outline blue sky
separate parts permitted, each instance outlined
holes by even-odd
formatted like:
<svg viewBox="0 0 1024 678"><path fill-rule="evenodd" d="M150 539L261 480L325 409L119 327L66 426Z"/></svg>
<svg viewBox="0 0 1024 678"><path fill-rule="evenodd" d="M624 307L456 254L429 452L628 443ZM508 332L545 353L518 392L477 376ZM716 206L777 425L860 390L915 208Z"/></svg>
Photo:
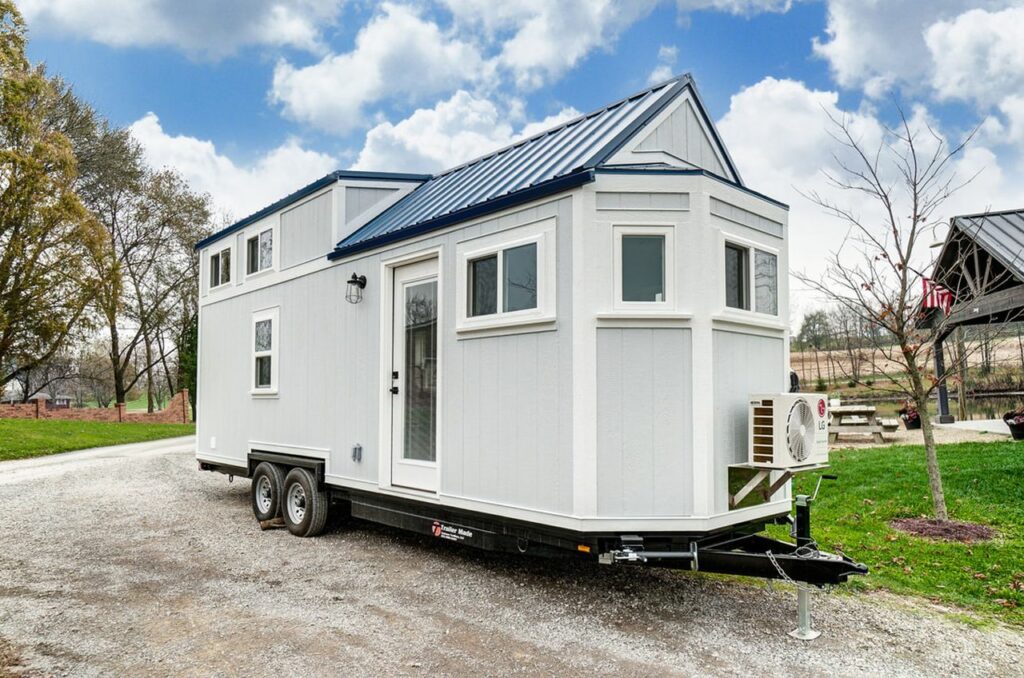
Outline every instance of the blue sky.
<svg viewBox="0 0 1024 678"><path fill-rule="evenodd" d="M747 184L791 205L793 268L815 271L844 233L800 194L828 190L821 173L833 162L827 115L846 117L868 142L882 138L884 124L894 120L894 102L900 102L920 130L930 125L945 143L955 143L977 126L976 137L954 169L964 176L980 175L945 207L950 214L1024 206L1024 11L1021 0L820 0L524 0L502 3L485 0L394 0L385 4L351 0L233 0L184 2L171 0L20 0L30 31L29 56L62 76L116 125L130 126L154 165L176 167L197 189L208 191L227 217L239 218L335 168L438 171L633 92L670 73L691 72Z"/></svg>

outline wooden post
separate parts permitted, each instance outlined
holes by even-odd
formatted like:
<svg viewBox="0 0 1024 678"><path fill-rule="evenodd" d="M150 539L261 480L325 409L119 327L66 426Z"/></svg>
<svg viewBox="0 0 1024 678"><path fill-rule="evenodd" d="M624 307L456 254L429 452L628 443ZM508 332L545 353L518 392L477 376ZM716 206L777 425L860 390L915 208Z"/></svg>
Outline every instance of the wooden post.
<svg viewBox="0 0 1024 678"><path fill-rule="evenodd" d="M945 369L943 347L943 337L939 335L936 339L934 346L934 357L936 378L939 382L938 389L939 423L952 423L956 419L949 414L948 393L945 376Z"/></svg>

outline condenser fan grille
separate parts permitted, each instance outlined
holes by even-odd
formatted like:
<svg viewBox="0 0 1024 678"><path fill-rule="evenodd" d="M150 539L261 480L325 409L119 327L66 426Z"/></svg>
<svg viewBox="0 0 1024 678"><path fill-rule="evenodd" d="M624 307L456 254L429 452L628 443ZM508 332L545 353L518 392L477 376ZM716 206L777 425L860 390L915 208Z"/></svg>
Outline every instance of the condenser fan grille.
<svg viewBox="0 0 1024 678"><path fill-rule="evenodd" d="M787 429L788 449L791 456L796 462L801 462L807 459L814 445L814 415L812 409L805 400L798 400L792 407L789 414Z"/></svg>

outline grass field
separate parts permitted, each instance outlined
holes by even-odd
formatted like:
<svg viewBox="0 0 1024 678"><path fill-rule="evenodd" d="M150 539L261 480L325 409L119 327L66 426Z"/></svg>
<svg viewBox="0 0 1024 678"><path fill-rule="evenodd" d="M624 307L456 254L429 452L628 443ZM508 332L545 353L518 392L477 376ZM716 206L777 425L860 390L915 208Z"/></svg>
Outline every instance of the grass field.
<svg viewBox="0 0 1024 678"><path fill-rule="evenodd" d="M923 448L914 446L837 451L831 454L832 468L826 472L838 474L838 482L825 481L812 511L813 534L823 550L840 551L870 567L870 576L852 578L852 587L881 588L897 593L923 596L935 602L957 605L1019 625L1024 623L1024 443L971 443L939 446L939 456L951 519L988 524L999 534L992 542L969 544L939 542L895 532L889 525L891 519L932 515ZM796 492L812 493L818 474L797 477Z"/></svg>
<svg viewBox="0 0 1024 678"><path fill-rule="evenodd" d="M39 456L79 449L137 442L194 434L196 428L191 424L159 424L84 422L64 420L32 420L0 419L0 461Z"/></svg>

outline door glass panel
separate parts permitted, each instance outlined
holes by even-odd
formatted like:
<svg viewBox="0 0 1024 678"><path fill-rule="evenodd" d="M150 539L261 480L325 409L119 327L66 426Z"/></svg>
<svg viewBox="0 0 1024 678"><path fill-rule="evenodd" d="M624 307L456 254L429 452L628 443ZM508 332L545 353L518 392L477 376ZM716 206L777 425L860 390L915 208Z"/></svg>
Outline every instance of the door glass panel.
<svg viewBox="0 0 1024 678"><path fill-rule="evenodd" d="M436 400L437 342L437 280L409 285L405 289L404 432L404 459L432 462L436 460L436 424L437 404Z"/></svg>
<svg viewBox="0 0 1024 678"><path fill-rule="evenodd" d="M621 245L622 267L622 302L665 302L665 285L664 260L665 240L664 236L634 235L623 235Z"/></svg>

